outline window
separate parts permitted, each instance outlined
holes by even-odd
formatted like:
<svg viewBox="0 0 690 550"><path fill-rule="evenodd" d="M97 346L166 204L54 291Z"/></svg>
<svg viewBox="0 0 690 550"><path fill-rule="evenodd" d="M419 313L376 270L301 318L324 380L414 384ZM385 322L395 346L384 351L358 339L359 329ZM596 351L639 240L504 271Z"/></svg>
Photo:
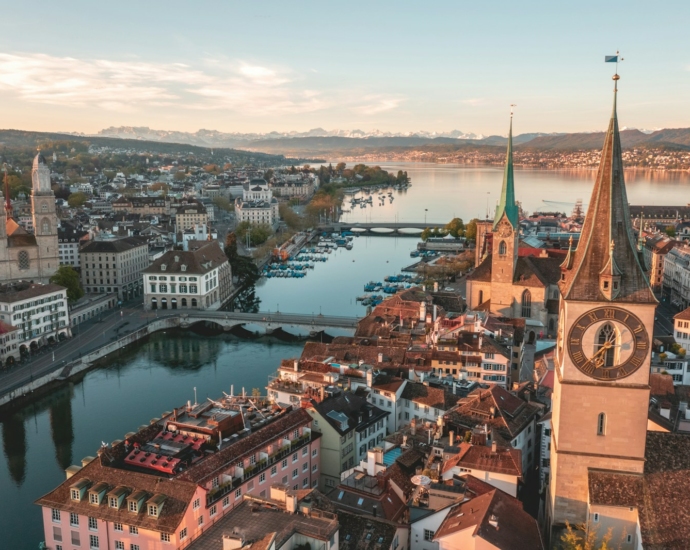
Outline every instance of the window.
<svg viewBox="0 0 690 550"><path fill-rule="evenodd" d="M424 540L427 541L433 541L433 536L434 538L435 531L427 530L429 529L424 529Z"/></svg>
<svg viewBox="0 0 690 550"><path fill-rule="evenodd" d="M599 513L594 513L593 515L593 519L594 523L598 523L599 521Z"/></svg>
<svg viewBox="0 0 690 550"><path fill-rule="evenodd" d="M187 529L185 526L179 533L179 538L180 540L184 540L187 536Z"/></svg>
<svg viewBox="0 0 690 550"><path fill-rule="evenodd" d="M602 354L592 359L604 367L612 367L615 363L616 346L618 338L616 329L609 323L605 323L600 329L597 338L597 344L595 347L595 353L600 353ZM601 351L605 348L605 351Z"/></svg>
<svg viewBox="0 0 690 550"><path fill-rule="evenodd" d="M266 476L265 472L262 472L260 475L259 479L259 483L261 483L265 482Z"/></svg>
<svg viewBox="0 0 690 550"><path fill-rule="evenodd" d="M627 534L627 535L626 539L627 543L631 543L632 541L632 534Z"/></svg>
<svg viewBox="0 0 690 550"><path fill-rule="evenodd" d="M79 531L71 531L71 539L72 545L76 546L80 546L80 535Z"/></svg>
<svg viewBox="0 0 690 550"><path fill-rule="evenodd" d="M80 499L80 493L79 489L72 488L70 493L70 497L72 500L79 501ZM19 318L18 315L17 318Z"/></svg>
<svg viewBox="0 0 690 550"><path fill-rule="evenodd" d="M52 521L55 522L60 522L61 518L61 514L60 510L56 509L52 509Z"/></svg>
<svg viewBox="0 0 690 550"><path fill-rule="evenodd" d="M606 416L603 412L598 415L597 428L597 435L603 436L605 435L606 423Z"/></svg>
<svg viewBox="0 0 690 550"><path fill-rule="evenodd" d="M238 488L235 492L235 499L239 499L241 496L242 492L241 488Z"/></svg>
<svg viewBox="0 0 690 550"><path fill-rule="evenodd" d="M209 513L211 517L212 516L216 515L217 511L217 506L215 505L211 506Z"/></svg>
<svg viewBox="0 0 690 550"><path fill-rule="evenodd" d="M499 256L503 256L507 254L507 247L505 241L501 241L498 249Z"/></svg>
<svg viewBox="0 0 690 550"><path fill-rule="evenodd" d="M117 509L118 507L118 498L116 497L110 497L109 500L109 507Z"/></svg>
<svg viewBox="0 0 690 550"><path fill-rule="evenodd" d="M129 528L129 533L134 535L138 535L138 527L130 525Z"/></svg>
<svg viewBox="0 0 690 550"><path fill-rule="evenodd" d="M115 550L125 550L125 547L124 542L120 541L115 541Z"/></svg>
<svg viewBox="0 0 690 550"><path fill-rule="evenodd" d="M312 452L312 457L316 457L317 455L317 449L313 449Z"/></svg>
<svg viewBox="0 0 690 550"><path fill-rule="evenodd" d="M97 518L92 517L88 517L88 528L91 530L97 530L98 528L98 522Z"/></svg>
<svg viewBox="0 0 690 550"><path fill-rule="evenodd" d="M309 465L309 464L305 462L303 465L302 470L304 472L308 471Z"/></svg>
<svg viewBox="0 0 690 550"><path fill-rule="evenodd" d="M193 502L193 509L195 510L199 508L200 506L200 499L195 499Z"/></svg>
<svg viewBox="0 0 690 550"><path fill-rule="evenodd" d="M288 464L288 460L286 459L284 459L281 464L281 469L283 469L287 468Z"/></svg>
<svg viewBox="0 0 690 550"><path fill-rule="evenodd" d="M296 467L294 470L293 468L292 477L293 479L297 477L298 477L299 473L298 469Z"/></svg>
<svg viewBox="0 0 690 550"><path fill-rule="evenodd" d="M171 542L170 534L166 533L160 533L160 540L163 542Z"/></svg>
<svg viewBox="0 0 690 550"><path fill-rule="evenodd" d="M99 548L99 539L97 535L90 535L90 548L97 549Z"/></svg>
<svg viewBox="0 0 690 550"><path fill-rule="evenodd" d="M130 550L140 550L140 546L137 544L130 543Z"/></svg>
<svg viewBox="0 0 690 550"><path fill-rule="evenodd" d="M526 318L531 317L531 295L530 291L526 289L522 294L522 311L521 316Z"/></svg>
<svg viewBox="0 0 690 550"><path fill-rule="evenodd" d="M114 523L113 526L114 531L121 532L123 532L123 527L122 523Z"/></svg>
<svg viewBox="0 0 690 550"><path fill-rule="evenodd" d="M74 513L70 513L70 525L73 526L79 526L79 518L78 514Z"/></svg>
<svg viewBox="0 0 690 550"><path fill-rule="evenodd" d="M199 516L198 519L198 525L201 526L202 526L204 522L204 518L203 516Z"/></svg>
<svg viewBox="0 0 690 550"><path fill-rule="evenodd" d="M158 507L155 505L149 505L148 508L148 515L152 517L157 517L158 515Z"/></svg>
<svg viewBox="0 0 690 550"><path fill-rule="evenodd" d="M277 465L276 467L275 465L271 467L271 475L272 477L276 475L277 473Z"/></svg>
<svg viewBox="0 0 690 550"><path fill-rule="evenodd" d="M18 257L18 266L20 270L28 270L30 267L30 263L29 256L28 252L27 252L23 250L19 252Z"/></svg>
<svg viewBox="0 0 690 550"><path fill-rule="evenodd" d="M297 452L292 455L292 462L294 463L298 461L298 454Z"/></svg>
<svg viewBox="0 0 690 550"><path fill-rule="evenodd" d="M317 464L313 464L312 467L312 472L316 472L317 470Z"/></svg>

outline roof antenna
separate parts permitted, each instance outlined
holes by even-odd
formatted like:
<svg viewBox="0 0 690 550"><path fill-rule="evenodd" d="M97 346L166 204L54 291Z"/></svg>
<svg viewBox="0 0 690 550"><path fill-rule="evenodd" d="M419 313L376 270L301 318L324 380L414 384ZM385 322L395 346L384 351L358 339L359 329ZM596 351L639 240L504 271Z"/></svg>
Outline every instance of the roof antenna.
<svg viewBox="0 0 690 550"><path fill-rule="evenodd" d="M193 388L195 397L195 403L194 401L195 408L198 404L197 399L197 388L195 387Z"/></svg>

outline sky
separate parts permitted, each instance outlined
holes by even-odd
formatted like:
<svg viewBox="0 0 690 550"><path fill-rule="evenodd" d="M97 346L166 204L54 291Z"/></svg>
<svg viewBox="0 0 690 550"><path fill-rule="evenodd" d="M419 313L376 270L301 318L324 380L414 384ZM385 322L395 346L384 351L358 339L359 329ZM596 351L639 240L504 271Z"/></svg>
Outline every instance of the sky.
<svg viewBox="0 0 690 550"><path fill-rule="evenodd" d="M305 131L314 128L399 132L456 130L486 135L507 133L510 104L515 104L514 133L603 131L610 113L613 65L604 63L604 56L621 52L618 110L620 126L647 129L690 127L690 42L687 38L690 1L643 2L439 1L224 1L31 1L0 0L5 5L0 23L0 127L40 131L72 131L93 133L110 126L146 126L156 129L194 132L201 128L229 132Z"/></svg>

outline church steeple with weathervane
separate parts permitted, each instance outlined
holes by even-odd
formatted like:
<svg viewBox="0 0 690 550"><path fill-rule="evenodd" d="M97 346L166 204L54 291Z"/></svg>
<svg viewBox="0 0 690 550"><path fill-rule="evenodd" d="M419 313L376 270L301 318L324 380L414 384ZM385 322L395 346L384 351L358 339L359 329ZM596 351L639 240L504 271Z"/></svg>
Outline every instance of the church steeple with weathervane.
<svg viewBox="0 0 690 550"><path fill-rule="evenodd" d="M645 276L631 222L625 185L616 104L618 77L615 73L613 110L605 137L600 163L583 228L576 249L570 247L561 267L559 324L555 357L556 368L552 401L551 466L548 514L551 525L584 523L588 521L589 481L592 471L604 471L640 474L644 469L649 400L650 355L657 301ZM609 56L606 61L618 61L618 56Z"/></svg>
<svg viewBox="0 0 690 550"><path fill-rule="evenodd" d="M515 230L519 221L518 207L515 201L515 197L513 167L512 136L513 104L511 108L510 127L509 131L505 167L500 201L496 208L493 228L495 231L504 214Z"/></svg>

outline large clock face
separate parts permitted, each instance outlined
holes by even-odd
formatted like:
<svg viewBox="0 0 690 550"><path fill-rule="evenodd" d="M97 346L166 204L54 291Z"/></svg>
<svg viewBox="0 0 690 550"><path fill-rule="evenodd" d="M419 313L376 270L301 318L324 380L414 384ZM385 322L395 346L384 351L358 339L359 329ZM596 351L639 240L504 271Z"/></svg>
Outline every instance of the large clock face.
<svg viewBox="0 0 690 550"><path fill-rule="evenodd" d="M512 229L511 224L504 220L499 223L499 224L497 228L497 232L498 234L501 238L505 238L509 237L512 233Z"/></svg>
<svg viewBox="0 0 690 550"><path fill-rule="evenodd" d="M600 307L581 316L573 325L569 332L567 340L568 354L575 365L581 372L595 379L610 381L625 378L641 367L645 361L649 348L649 336L646 329L638 317L627 311L616 307Z"/></svg>

